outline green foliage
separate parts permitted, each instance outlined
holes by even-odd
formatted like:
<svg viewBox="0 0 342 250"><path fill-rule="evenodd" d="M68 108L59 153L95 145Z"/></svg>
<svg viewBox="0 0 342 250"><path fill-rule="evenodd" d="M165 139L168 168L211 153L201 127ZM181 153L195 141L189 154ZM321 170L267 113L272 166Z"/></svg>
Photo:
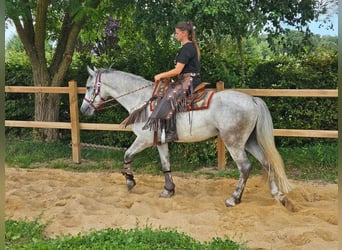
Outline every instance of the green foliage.
<svg viewBox="0 0 342 250"><path fill-rule="evenodd" d="M316 15L323 11L320 9L316 9L316 1L307 1L303 2L293 1L256 1L258 2L244 1L218 0L214 1L199 0L189 1L175 1L173 2L160 0L152 1L145 0L135 2L136 9L134 16L138 24L146 27L152 24L157 26L157 30L165 28L172 29L177 22L183 20L192 20L200 27L203 33L207 32L211 32L218 37L222 35L231 35L234 39L242 36L246 38L252 34L259 35L264 29L269 33L277 33L285 31L281 24L286 23L300 29L314 19Z"/></svg>
<svg viewBox="0 0 342 250"><path fill-rule="evenodd" d="M336 89L337 85L337 68L338 62L337 53L328 51L316 50L317 51L296 58L289 56L274 56L271 58L261 61L250 74L248 85L251 88L271 88L294 89Z"/></svg>
<svg viewBox="0 0 342 250"><path fill-rule="evenodd" d="M121 147L128 147L132 143L136 136L132 133L111 131L95 131L85 130L81 132L82 142L89 143L108 145L115 145ZM95 123L100 123L119 124L128 116L128 112L120 105L117 105L112 108L107 110L99 111L92 116L88 117L83 115L80 116L80 122ZM115 105L115 101L113 104Z"/></svg>
<svg viewBox="0 0 342 250"><path fill-rule="evenodd" d="M284 24L287 24L299 30L308 30L307 24L314 20L317 15L325 10L316 8L316 1L270 1L241 1L223 0L209 1L205 0L185 1L178 1L172 2L160 0L152 1L144 0L135 2L135 11L132 16L137 26L134 30L141 27L149 33L145 37L150 44L153 44L159 37L164 40L171 40L166 34L170 34L177 22L184 20L190 20L194 22L196 26L201 28L196 29L196 35L200 43L208 37L219 40L229 35L237 46L238 55L236 61L239 65L240 85L236 86L245 86L245 68L247 63L245 60L245 49L243 45L244 39L254 36L258 36L262 33L267 33L271 40L285 32ZM228 66L224 67L220 65L221 61L213 63L211 60L210 64L223 68L225 73L231 73L230 77L234 77L233 71L227 70ZM158 33L164 34L158 37Z"/></svg>
<svg viewBox="0 0 342 250"><path fill-rule="evenodd" d="M216 163L217 159L216 143L216 139L213 138L202 142L181 144L170 144L171 157L171 161L181 166L181 170L176 168L173 170L179 171L177 170L188 172L194 172L195 168L212 165ZM182 155L181 160L178 156Z"/></svg>
<svg viewBox="0 0 342 250"><path fill-rule="evenodd" d="M252 88L310 89L335 89L337 82L337 52L316 48L315 51L297 58L290 56L277 56L267 48L266 40L262 38L257 39L249 39L247 43L247 59L248 63L247 72L247 87ZM265 97L273 118L275 128L316 129L337 130L337 98ZM220 41L212 40L208 38L206 42L208 50L202 50L202 80L210 79L213 84L218 80L224 80L226 88L239 87L240 83L239 63L237 62L236 45L228 37ZM86 142L127 147L133 142L135 136L130 133L118 132L82 131L82 141ZM128 114L121 107L117 106L109 110L97 112L93 117L81 117L82 122L120 123ZM310 140L298 138L277 138L277 142L286 145L309 143L315 139ZM200 161L198 155L192 154L192 162ZM194 146L186 145L190 152L195 152L199 150L190 150ZM211 151L206 153L210 158L216 151ZM97 66L101 66L101 58L97 58ZM152 72L153 70L150 66L146 65L149 69L145 72ZM84 75L84 71L73 75ZM130 56L140 58L132 53Z"/></svg>
<svg viewBox="0 0 342 250"><path fill-rule="evenodd" d="M215 83L220 80L224 82L226 87L231 87L239 85L240 77L240 65L239 60L235 59L239 57L235 42L228 36L218 39L212 36L205 36L204 42L206 46L201 47L201 52L202 55L201 60L201 78L207 82L212 83L211 87L215 88Z"/></svg>
<svg viewBox="0 0 342 250"><path fill-rule="evenodd" d="M27 57L23 51L10 50L12 51L6 51L5 74L6 86L14 86L18 85L23 86L32 86L33 84L32 73L30 64ZM5 120L33 120L34 114L34 94L10 93L5 93ZM13 136L29 136L32 129L5 128L6 134L10 134Z"/></svg>
<svg viewBox="0 0 342 250"><path fill-rule="evenodd" d="M6 44L6 50L11 51L20 52L21 50L21 53L24 49L23 45L18 36L13 36Z"/></svg>
<svg viewBox="0 0 342 250"><path fill-rule="evenodd" d="M39 224L40 218L32 222L8 220L6 222L6 249L90 249L94 250L111 249L132 249L158 249L162 250L175 249L223 249L248 249L242 244L238 244L228 239L215 238L210 242L206 242L202 243L183 233L170 229L159 228L158 230L153 230L148 227L131 229L127 230L110 228L98 231L94 231L88 234L79 234L75 236L59 236L54 239L44 237L44 230L48 224Z"/></svg>
<svg viewBox="0 0 342 250"><path fill-rule="evenodd" d="M318 143L308 146L309 145L298 147L300 146L281 148L280 153L285 156L284 161L290 178L301 179L320 179L337 182L338 171L337 170L337 160L338 156L337 149L337 142L335 141L331 143Z"/></svg>
<svg viewBox="0 0 342 250"><path fill-rule="evenodd" d="M250 58L245 54L254 50L243 46L251 36L258 36L265 28L270 35L283 33L282 23L287 23L300 29L305 28L306 24L314 19L320 13L325 11L325 6L316 9L316 1L283 1L277 2L265 0L256 2L223 0L213 1L196 0L192 1L126 1L122 0L110 1L98 1L94 0L80 1L59 1L53 4L39 4L33 1L13 1L6 1L6 20L12 20L21 32L21 36L24 43L32 64L35 78L35 84L39 85L43 82L47 85L65 85L70 77L82 80L86 65L91 64L104 67L112 66L118 69L141 75L150 80L156 73L167 70L173 67L173 59L178 46L171 38L175 23L181 20L193 20L198 28L196 32L200 46L203 51L203 80L214 83L219 80L224 80L228 86L246 86L245 81L256 65L255 58ZM97 58L91 58L91 48L103 35L108 13L114 18L120 20L118 42L113 49L108 48L107 55ZM65 78L65 72L70 61L62 59L62 55L71 54L74 48L69 46L75 42L78 35L78 26L82 29L76 47L82 59L74 64L82 67L82 74L78 75L74 68L69 71L69 75ZM55 118L61 107L61 120L66 120L68 116L67 105L67 97L62 97L60 105L53 103ZM302 41L301 37L288 35L288 44L297 45ZM226 44L218 42L227 38L229 37L231 43L238 43L237 47L227 48ZM41 119L40 115L45 112L37 112L45 106L36 107L36 119ZM57 137L57 130L53 130L53 136L46 135L52 140ZM35 130L43 138L45 129ZM308 52L307 43L302 51ZM208 46L206 42L211 39L213 43ZM18 51L18 45L12 48ZM50 41L55 42L52 47ZM68 46L66 41L71 41ZM45 79L51 79L50 83Z"/></svg>
<svg viewBox="0 0 342 250"><path fill-rule="evenodd" d="M48 225L48 223L41 223L41 217L37 217L34 221L29 222L25 220L18 221L12 220L6 220L5 223L6 232L5 233L5 243L6 249L31 249L24 246L35 244L47 240L43 233L43 232Z"/></svg>
<svg viewBox="0 0 342 250"><path fill-rule="evenodd" d="M319 51L302 56L301 58L293 58L286 56L281 56L268 59L258 65L249 77L248 84L250 88L262 88L269 89L273 88L286 89L337 89L337 63L338 65L337 55L317 50ZM271 112L273 119L275 128L326 130L337 130L337 98L313 98L291 97L266 97L264 98ZM294 143L298 145L305 141L299 138L281 138L282 144L283 145L290 145ZM276 138L279 143L280 138ZM314 140L305 140L309 142Z"/></svg>
<svg viewBox="0 0 342 250"><path fill-rule="evenodd" d="M62 142L54 143L33 142L32 140L21 140L17 141L13 140L7 140L6 147L5 162L10 165L25 168L32 167L32 164L39 162L43 162L52 160L57 158L71 158L71 150L70 146ZM58 148L58 150L55 149Z"/></svg>
<svg viewBox="0 0 342 250"><path fill-rule="evenodd" d="M320 51L323 51L332 53L336 53L337 49L337 37L328 36L322 37L319 35L315 35L304 33L298 31L288 30L286 33L271 40L269 37L267 40L271 46L272 51L276 54L287 55L291 55L295 57L299 57Z"/></svg>
<svg viewBox="0 0 342 250"><path fill-rule="evenodd" d="M333 51L316 48L315 52L296 58L289 56L276 56L264 47L256 46L266 42L260 37L258 40L250 39L247 44L248 52L247 85L251 88L318 89L336 88L337 78L337 54ZM336 98L266 97L264 99L267 103L272 115L275 128L314 129L337 130L337 102ZM203 58L203 79L207 78L225 81L226 88L239 87L239 66L236 60L235 46L228 37L219 42L208 39L208 44L213 48L206 50L202 50L202 54L211 56ZM32 76L27 58L22 52L16 52L8 51L6 57L6 85L32 85ZM7 93L5 107L7 120L33 120L34 115L33 94L25 94ZM132 143L135 138L134 134L125 132L101 131L93 131L81 130L82 142L108 145L112 146L127 147ZM76 79L79 86L84 86L88 75L85 67L95 61L98 67L109 66L100 64L111 57L106 56L98 58L87 57L77 53L68 72L67 79ZM80 122L109 123L118 124L128 115L127 111L113 101L115 106L107 110L95 112L94 116L90 117L80 116ZM204 153L188 155L191 162L200 162L204 164L216 154L215 149L199 143L200 146L186 145L186 152L195 152L203 150ZM60 121L70 121L68 95L62 95L60 106ZM282 145L309 143L315 139L287 138L279 138L275 140ZM13 128L6 128L6 133L13 137L30 136L31 129ZM69 130L60 130L61 139L67 142L71 140ZM148 68L145 72L152 72L153 68L148 65L140 65L138 71ZM79 95L79 104L84 96ZM130 56L134 58L133 52L138 53L134 49ZM121 62L116 61L119 67Z"/></svg>

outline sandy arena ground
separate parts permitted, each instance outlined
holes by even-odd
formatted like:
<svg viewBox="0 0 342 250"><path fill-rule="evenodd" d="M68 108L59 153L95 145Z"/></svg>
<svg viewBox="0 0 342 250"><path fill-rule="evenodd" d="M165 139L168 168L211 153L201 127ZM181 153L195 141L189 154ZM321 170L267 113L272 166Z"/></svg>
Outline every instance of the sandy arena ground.
<svg viewBox="0 0 342 250"><path fill-rule="evenodd" d="M51 224L46 228L46 234L51 237L63 234L73 234L107 228L131 228L149 226L153 228L172 228L184 232L198 240L208 241L215 237L228 237L238 242L247 242L247 246L252 249L320 249L338 249L338 185L318 182L305 182L291 181L294 187L288 196L288 205L284 207L275 201L271 196L265 179L261 177L253 177L249 179L243 196L242 203L232 208L225 208L225 201L235 188L236 180L224 178L210 179L178 175L174 177L176 188L176 195L170 199L160 199L159 195L164 184L163 176L136 175L137 186L130 192L127 191L124 178L121 174L108 171L80 173L42 168L38 169L26 169L6 168L6 192L5 215L6 219L27 219L32 220L43 214L42 221L51 220Z"/></svg>

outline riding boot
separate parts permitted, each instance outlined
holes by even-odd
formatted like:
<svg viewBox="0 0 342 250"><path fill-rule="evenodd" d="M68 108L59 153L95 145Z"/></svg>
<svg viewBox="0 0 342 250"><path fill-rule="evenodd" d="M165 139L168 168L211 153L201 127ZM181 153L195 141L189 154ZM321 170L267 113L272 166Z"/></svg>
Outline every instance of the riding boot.
<svg viewBox="0 0 342 250"><path fill-rule="evenodd" d="M177 129L175 124L174 123L172 127L171 125L166 131L165 142L168 143L178 140Z"/></svg>

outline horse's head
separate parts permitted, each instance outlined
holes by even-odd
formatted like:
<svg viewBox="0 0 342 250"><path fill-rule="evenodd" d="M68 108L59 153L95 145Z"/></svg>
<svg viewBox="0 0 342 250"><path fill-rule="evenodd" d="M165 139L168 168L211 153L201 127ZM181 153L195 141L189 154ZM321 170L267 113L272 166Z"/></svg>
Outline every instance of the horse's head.
<svg viewBox="0 0 342 250"><path fill-rule="evenodd" d="M93 71L88 65L87 68L89 75L86 85L86 92L80 110L82 114L87 115L89 116L93 114L95 110L99 109L101 105L106 99L101 92L101 72L94 67Z"/></svg>
<svg viewBox="0 0 342 250"><path fill-rule="evenodd" d="M80 110L82 114L90 116L97 110L108 108L108 106L102 108L102 105L114 100L121 104L127 111L130 111L148 100L152 94L154 83L147 80L140 76L133 75L133 74L111 69L92 69L88 67L87 68L89 75L86 85L86 92Z"/></svg>

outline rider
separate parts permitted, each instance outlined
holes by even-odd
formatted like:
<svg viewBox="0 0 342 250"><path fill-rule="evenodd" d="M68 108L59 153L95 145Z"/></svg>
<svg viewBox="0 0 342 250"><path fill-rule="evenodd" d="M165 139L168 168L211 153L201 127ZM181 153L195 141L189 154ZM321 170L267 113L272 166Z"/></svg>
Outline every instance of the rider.
<svg viewBox="0 0 342 250"><path fill-rule="evenodd" d="M175 68L165 72L160 73L154 76L155 82L164 81L165 82L169 82L168 88L164 96L158 103L148 120L143 129L151 129L155 131L161 130L163 139L163 134L166 130L165 140L161 139L162 143L178 140L176 125L176 113L179 112L185 111L186 95L194 89L197 85L201 83L200 74L200 51L195 39L194 27L192 22L186 21L188 22L179 22L175 28L175 37L182 45L175 59ZM170 78L176 76L175 81L169 81Z"/></svg>

